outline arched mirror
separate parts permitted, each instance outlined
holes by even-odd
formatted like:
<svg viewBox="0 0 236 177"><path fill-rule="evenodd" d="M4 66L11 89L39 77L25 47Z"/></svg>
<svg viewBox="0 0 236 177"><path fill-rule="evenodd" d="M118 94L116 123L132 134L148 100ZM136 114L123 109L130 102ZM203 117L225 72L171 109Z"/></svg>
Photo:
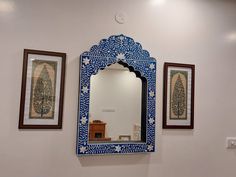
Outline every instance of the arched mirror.
<svg viewBox="0 0 236 177"><path fill-rule="evenodd" d="M142 78L138 77L134 72L130 71L128 67L118 63L115 63L98 72L97 74L91 76L90 85L90 93L89 116L89 142L99 142L122 141L146 141L143 139L141 139L141 123L142 115L141 117L142 107Z"/></svg>
<svg viewBox="0 0 236 177"><path fill-rule="evenodd" d="M108 39L103 39L99 44L92 47L89 52L85 52L81 55L80 68L80 87L78 125L77 150L78 155L102 154L111 153L125 153L148 152L153 152L155 144L155 93L156 63L155 59L150 57L148 52L142 49L140 43L135 43L133 39L122 35L112 36Z"/></svg>

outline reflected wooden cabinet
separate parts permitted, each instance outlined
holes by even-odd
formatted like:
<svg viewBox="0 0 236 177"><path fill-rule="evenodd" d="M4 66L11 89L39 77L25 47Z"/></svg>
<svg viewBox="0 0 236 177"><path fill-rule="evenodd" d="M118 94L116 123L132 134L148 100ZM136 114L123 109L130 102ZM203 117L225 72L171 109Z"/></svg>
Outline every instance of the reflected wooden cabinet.
<svg viewBox="0 0 236 177"><path fill-rule="evenodd" d="M105 137L106 123L103 122L98 120L96 120L94 121L89 123L89 140L92 141L111 141L111 138L107 138Z"/></svg>

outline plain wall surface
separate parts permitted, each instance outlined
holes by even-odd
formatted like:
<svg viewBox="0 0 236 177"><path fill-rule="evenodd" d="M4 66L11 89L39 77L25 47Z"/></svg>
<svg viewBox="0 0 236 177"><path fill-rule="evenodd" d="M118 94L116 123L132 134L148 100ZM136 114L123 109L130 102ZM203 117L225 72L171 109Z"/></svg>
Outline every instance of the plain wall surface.
<svg viewBox="0 0 236 177"><path fill-rule="evenodd" d="M236 2L232 0L168 0L164 3L155 3L148 0L80 0L39 0L17 0L13 1L9 0L10 6L0 0L0 96L0 177L143 177L235 177L236 171L236 150L229 150L225 148L225 140L227 136L236 136L236 118L235 114L236 106L236 82L235 78L236 64ZM149 51L151 56L157 58L157 93L156 140L157 152L149 154L122 155L110 156L95 156L78 158L75 152L78 97L79 67L79 55L104 38L121 33L131 37L142 44L143 48ZM21 86L21 79L24 48L62 52L67 52L66 78L64 100L63 130L18 130L18 126ZM195 87L195 130L164 130L162 128L163 62L174 62L195 64L196 68ZM125 24L115 23L114 16L119 11L126 13L127 17Z"/></svg>

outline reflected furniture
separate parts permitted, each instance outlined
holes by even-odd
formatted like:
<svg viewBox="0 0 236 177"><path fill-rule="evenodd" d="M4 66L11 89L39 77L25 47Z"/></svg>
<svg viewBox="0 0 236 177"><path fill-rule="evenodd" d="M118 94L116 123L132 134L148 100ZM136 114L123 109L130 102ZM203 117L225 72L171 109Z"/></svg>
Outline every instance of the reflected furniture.
<svg viewBox="0 0 236 177"><path fill-rule="evenodd" d="M89 141L111 141L111 138L107 138L105 137L106 123L103 122L99 120L95 120L89 123Z"/></svg>

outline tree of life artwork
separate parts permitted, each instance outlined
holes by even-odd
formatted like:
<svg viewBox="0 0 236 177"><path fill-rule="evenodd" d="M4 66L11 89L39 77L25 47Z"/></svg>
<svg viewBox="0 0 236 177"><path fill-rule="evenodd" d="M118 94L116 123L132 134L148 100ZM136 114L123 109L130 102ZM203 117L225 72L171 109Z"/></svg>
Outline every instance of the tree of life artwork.
<svg viewBox="0 0 236 177"><path fill-rule="evenodd" d="M183 71L171 70L170 77L171 75L170 82L170 119L187 119L187 87L188 79L187 81L188 75L187 71Z"/></svg>
<svg viewBox="0 0 236 177"><path fill-rule="evenodd" d="M31 91L30 102L30 112L29 114L31 119L53 119L54 117L55 102L56 84L56 77L57 63L52 61L33 60L32 65Z"/></svg>

